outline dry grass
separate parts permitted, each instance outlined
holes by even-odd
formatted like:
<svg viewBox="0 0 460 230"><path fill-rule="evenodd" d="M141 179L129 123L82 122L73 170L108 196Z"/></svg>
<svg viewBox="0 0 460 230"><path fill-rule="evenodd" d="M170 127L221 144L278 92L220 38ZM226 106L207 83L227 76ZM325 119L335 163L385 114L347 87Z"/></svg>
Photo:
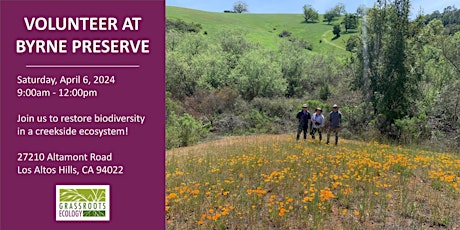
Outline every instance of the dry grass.
<svg viewBox="0 0 460 230"><path fill-rule="evenodd" d="M232 137L191 147L171 150L167 152L166 173L166 220L168 229L455 229L460 228L460 188L457 183L460 178L460 157L447 153L439 153L379 144L342 140L337 147L311 140L296 142L292 135L262 135L258 136Z"/></svg>

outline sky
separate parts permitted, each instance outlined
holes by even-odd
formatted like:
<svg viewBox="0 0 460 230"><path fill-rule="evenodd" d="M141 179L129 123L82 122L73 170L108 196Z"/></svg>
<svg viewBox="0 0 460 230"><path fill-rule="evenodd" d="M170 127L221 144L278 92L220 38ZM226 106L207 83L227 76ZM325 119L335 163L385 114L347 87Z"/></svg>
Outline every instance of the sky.
<svg viewBox="0 0 460 230"><path fill-rule="evenodd" d="M352 13L356 12L356 10L362 3L368 7L372 7L375 1L376 0L296 0L242 0L248 5L249 13L297 13L302 14L303 10L302 9L303 5L311 5L321 14L334 6L339 2L344 3L346 11ZM201 10L215 12L222 12L225 10L232 10L234 3L239 0L166 0L166 6L176 6ZM419 13L421 8L424 14L429 14L436 10L443 11L445 7L454 5L457 9L460 5L460 0L411 0L411 17L414 18Z"/></svg>

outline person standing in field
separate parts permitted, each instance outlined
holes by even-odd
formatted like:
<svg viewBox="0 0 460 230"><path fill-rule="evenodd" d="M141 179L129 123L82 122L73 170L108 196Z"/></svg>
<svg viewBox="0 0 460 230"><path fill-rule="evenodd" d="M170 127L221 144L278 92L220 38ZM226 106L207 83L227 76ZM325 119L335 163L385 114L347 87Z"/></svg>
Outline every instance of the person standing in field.
<svg viewBox="0 0 460 230"><path fill-rule="evenodd" d="M299 140L300 135L303 130L304 138L306 141L308 129L308 124L311 118L310 112L306 109L308 109L308 106L305 104L302 105L302 110L299 111L296 116L299 122L296 139Z"/></svg>
<svg viewBox="0 0 460 230"><path fill-rule="evenodd" d="M335 103L333 106L333 111L330 112L329 117L329 123L327 136L327 140L326 144L329 144L330 136L332 132L335 133L335 145L339 144L338 143L338 134L341 128L342 119L342 115L340 111L338 111L338 107Z"/></svg>
<svg viewBox="0 0 460 230"><path fill-rule="evenodd" d="M324 120L324 116L322 114L322 110L321 108L317 108L311 119L312 123L312 128L311 135L314 140L315 138L315 133L318 132L319 134L319 140L321 143L322 137L322 128L323 128L325 124Z"/></svg>

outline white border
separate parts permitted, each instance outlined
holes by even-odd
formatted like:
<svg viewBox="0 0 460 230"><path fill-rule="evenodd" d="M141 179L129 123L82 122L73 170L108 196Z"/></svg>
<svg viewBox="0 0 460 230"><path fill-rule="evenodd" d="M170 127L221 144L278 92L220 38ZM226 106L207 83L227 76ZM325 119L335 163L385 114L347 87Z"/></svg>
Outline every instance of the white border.
<svg viewBox="0 0 460 230"><path fill-rule="evenodd" d="M55 190L56 195L55 204L55 220L58 221L110 221L110 185L56 185ZM103 217L59 217L59 202L60 195L59 193L60 189L105 189L106 191L106 199L105 203L106 207L105 214L107 214Z"/></svg>

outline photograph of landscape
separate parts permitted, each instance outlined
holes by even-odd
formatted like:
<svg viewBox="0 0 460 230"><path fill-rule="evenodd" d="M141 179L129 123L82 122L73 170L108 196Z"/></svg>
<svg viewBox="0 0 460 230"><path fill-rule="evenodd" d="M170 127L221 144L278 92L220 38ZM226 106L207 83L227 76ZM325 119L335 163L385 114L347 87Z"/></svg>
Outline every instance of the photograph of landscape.
<svg viewBox="0 0 460 230"><path fill-rule="evenodd" d="M349 1L209 1L166 0L166 157L165 220L167 229L460 229L460 11L455 5L459 0L433 2L409 0Z"/></svg>

